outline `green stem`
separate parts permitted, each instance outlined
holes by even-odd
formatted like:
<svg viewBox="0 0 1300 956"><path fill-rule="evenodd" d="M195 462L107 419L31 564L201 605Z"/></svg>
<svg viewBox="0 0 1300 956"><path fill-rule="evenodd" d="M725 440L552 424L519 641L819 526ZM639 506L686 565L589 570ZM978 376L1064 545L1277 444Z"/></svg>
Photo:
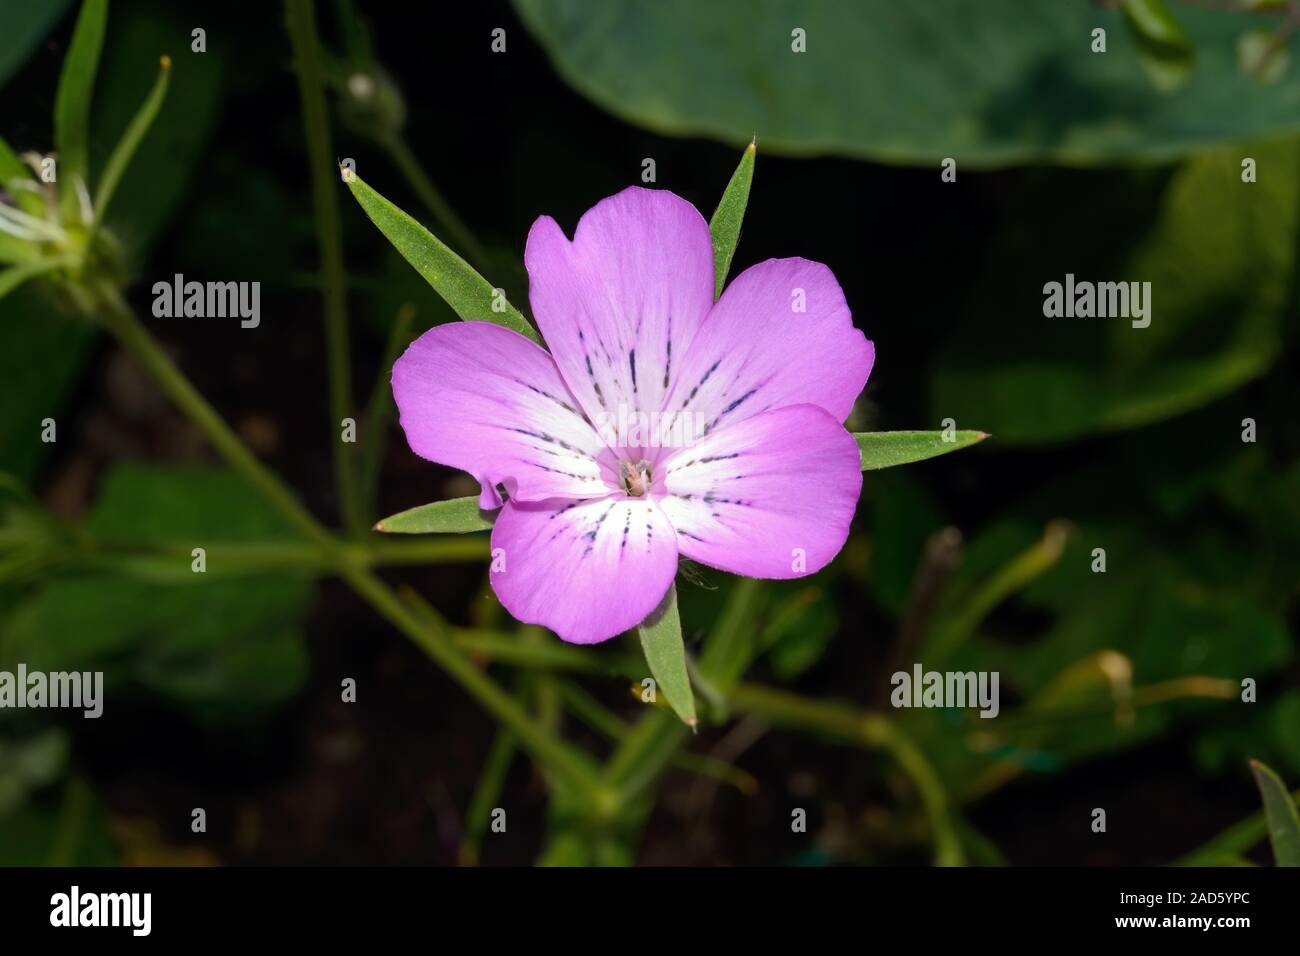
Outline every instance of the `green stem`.
<svg viewBox="0 0 1300 956"><path fill-rule="evenodd" d="M1068 528L1064 523L1053 521L1047 526L1041 539L1016 557L987 580L980 583L970 595L965 598L958 611L935 629L933 637L923 648L924 659L933 667L946 660L970 638L989 613L1009 597L1023 589L1031 582L1053 567L1060 559L1069 538Z"/></svg>
<svg viewBox="0 0 1300 956"><path fill-rule="evenodd" d="M572 681L562 681L557 684L566 709L594 730L613 741L620 741L629 731L631 726ZM725 783L748 795L752 795L758 791L757 781L749 774L722 760L712 757L685 753L673 755L671 764L689 772Z"/></svg>
<svg viewBox="0 0 1300 956"><path fill-rule="evenodd" d="M517 750L517 738L508 730L500 727L497 731L465 816L464 831L458 854L459 861L462 866L477 866L484 835L488 828L492 811L503 789L509 769Z"/></svg>
<svg viewBox="0 0 1300 956"><path fill-rule="evenodd" d="M334 561L341 557L341 544L301 505L296 497L275 474L253 456L240 439L174 364L119 296L108 297L109 306L102 316L107 327L154 378L170 398L201 430L221 457L277 510L293 528Z"/></svg>
<svg viewBox="0 0 1300 956"><path fill-rule="evenodd" d="M752 579L740 579L733 589L697 665L709 689L709 696L714 702L725 701L729 691L752 661L757 652L753 626L761 594L759 583ZM687 737L684 724L671 713L657 708L644 716L624 739L604 769L605 782L618 788L624 802L629 802L651 785ZM719 712L714 714L715 719L722 719L726 714Z"/></svg>
<svg viewBox="0 0 1300 956"><path fill-rule="evenodd" d="M462 653L442 620L427 609L416 610L367 569L345 565L339 572L379 613L406 634L499 720L510 728L535 758L589 798L598 813L607 814L614 810L609 791L599 783L594 762L590 758L550 734L520 707L518 703Z"/></svg>
<svg viewBox="0 0 1300 956"><path fill-rule="evenodd" d="M322 68L312 0L287 0L287 23L293 50L303 111L313 203L324 284L324 309L336 480L344 524L354 536L365 527L359 476L348 454L349 443L342 442L338 430L351 413L352 389L346 309L346 279L343 263L340 215L333 180L335 166L323 87Z"/></svg>
<svg viewBox="0 0 1300 956"><path fill-rule="evenodd" d="M297 541L257 541L203 544L208 574L248 575L276 571L329 572L335 563L311 543ZM350 561L369 567L441 564L485 560L488 556L488 540L480 536L430 537L407 541L346 542L339 545L341 553ZM175 543L139 548L100 542L90 542L61 560L67 565L79 568L109 568L144 577L169 580L189 578L192 543Z"/></svg>
<svg viewBox="0 0 1300 956"><path fill-rule="evenodd" d="M880 715L864 712L842 704L806 699L787 692L755 685L740 685L730 695L731 706L739 712L754 714L769 722L814 730L859 745L888 752L915 785L931 824L938 865L958 866L964 863L964 854L946 792L939 778L920 749L895 723Z"/></svg>
<svg viewBox="0 0 1300 956"><path fill-rule="evenodd" d="M354 553L311 515L273 472L260 463L172 362L120 298L112 298L104 320L121 342L155 379L174 403L198 426L229 466L265 497L300 533L317 547L336 572L361 596L439 664L501 722L511 728L531 754L586 794L602 812L611 812L609 794L600 784L591 759L539 727L505 692L458 649L445 622L429 607L416 612L370 570L356 560Z"/></svg>

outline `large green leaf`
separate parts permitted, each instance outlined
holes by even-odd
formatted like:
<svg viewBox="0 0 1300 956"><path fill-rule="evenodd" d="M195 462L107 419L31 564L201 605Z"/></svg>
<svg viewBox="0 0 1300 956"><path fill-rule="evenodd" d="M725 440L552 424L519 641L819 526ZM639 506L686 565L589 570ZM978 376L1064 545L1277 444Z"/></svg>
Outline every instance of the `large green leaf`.
<svg viewBox="0 0 1300 956"><path fill-rule="evenodd" d="M1076 164L1173 157L1206 144L1300 127L1300 79L1293 74L1274 86L1262 87L1237 68L1235 39L1260 18L1180 6L1177 14L1195 49L1196 63L1185 86L1174 96L1163 92L1144 75L1152 50L1125 24L1124 13L1081 0L859 0L853 3L752 0L743 7L695 0L638 0L594 6L585 0L514 0L519 13L566 80L602 107L629 121L666 134L711 136L738 146L757 136L766 151L799 155L839 154L889 162L935 164L947 156L968 168L1044 161ZM1092 30L1107 30L1107 52L1092 53ZM806 52L792 52L795 29L806 31Z"/></svg>
<svg viewBox="0 0 1300 956"><path fill-rule="evenodd" d="M1171 173L1071 173L1068 179L1031 177L1020 187L1004 231L989 253L991 262L1015 266L990 270L942 352L932 387L931 415L977 422L1007 443L1053 442L1140 426L1198 408L1266 372L1281 350L1282 324L1293 301L1300 146L1290 141L1246 144L1196 155ZM1149 327L1135 327L1131 318L1050 317L1044 314L1047 283L1065 284L1070 274L1079 282L1150 282ZM1243 156L1258 162L1258 182L1242 182Z"/></svg>

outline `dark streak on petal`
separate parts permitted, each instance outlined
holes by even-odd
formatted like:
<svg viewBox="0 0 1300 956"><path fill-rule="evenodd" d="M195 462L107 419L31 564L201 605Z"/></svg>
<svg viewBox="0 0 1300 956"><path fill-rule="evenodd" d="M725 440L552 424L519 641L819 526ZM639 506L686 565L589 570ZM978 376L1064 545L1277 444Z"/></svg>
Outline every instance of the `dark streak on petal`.
<svg viewBox="0 0 1300 956"><path fill-rule="evenodd" d="M699 382L691 391L681 406L679 411L683 411L694 398L700 389L708 380L712 374L716 371L720 364L721 360L717 360L713 364L706 372Z"/></svg>

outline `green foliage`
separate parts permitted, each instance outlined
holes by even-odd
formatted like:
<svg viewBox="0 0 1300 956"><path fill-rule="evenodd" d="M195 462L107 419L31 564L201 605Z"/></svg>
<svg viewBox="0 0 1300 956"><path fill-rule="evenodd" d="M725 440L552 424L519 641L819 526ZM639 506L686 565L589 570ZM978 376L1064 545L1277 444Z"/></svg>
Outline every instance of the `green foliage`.
<svg viewBox="0 0 1300 956"><path fill-rule="evenodd" d="M173 62L169 89L143 147L136 152L122 175L107 223L137 257L144 257L185 201L190 200L196 170L208 154L229 78L222 49L214 47L199 56L188 52L190 23L173 5L135 1L116 7L108 35L91 124L91 168L104 170L112 151L151 94L160 57L169 55ZM224 237L226 243L246 245L250 227L246 219L239 230ZM246 168L231 175L249 175Z"/></svg>
<svg viewBox="0 0 1300 956"><path fill-rule="evenodd" d="M1080 2L1027 3L1023 0L928 0L916 3L868 0L846 5L754 0L739 17L728 6L683 0L638 0L594 14L583 0L516 0L515 7L564 79L607 111L657 132L681 136L707 135L738 146L757 135L766 151L800 156L834 154L894 163L937 165L945 157L955 157L962 169L1039 162L1089 165L1130 159L1168 160L1213 143L1297 129L1293 80L1263 89L1238 68L1234 44L1246 18L1219 11L1180 7L1177 22L1154 0L1127 0L1122 12ZM1106 29L1106 52L1092 52L1092 30ZM793 29L803 29L807 52L793 52Z"/></svg>
<svg viewBox="0 0 1300 956"><path fill-rule="evenodd" d="M53 577L16 607L0 650L6 667L21 661L40 671L103 669L107 686L142 689L163 697L202 721L247 719L283 702L300 687L308 669L301 622L312 596L311 580L299 574L263 574L239 579L193 572L186 583L159 583L127 577L109 564L105 569ZM192 548L212 549L214 562L223 543L287 539L285 524L229 472L211 470L122 466L109 475L85 527L95 541L93 552L162 549L181 572L192 568Z"/></svg>
<svg viewBox="0 0 1300 956"><path fill-rule="evenodd" d="M1194 51L1192 40L1163 0L1123 0L1122 7L1126 21L1133 33L1142 64L1153 84L1162 91L1170 92L1183 86L1192 74Z"/></svg>
<svg viewBox="0 0 1300 956"><path fill-rule="evenodd" d="M1199 408L1265 373L1281 351L1283 324L1293 301L1291 274L1297 261L1297 183L1300 179L1300 145L1290 141L1251 144L1199 153L1167 176L1147 171L1075 174L1065 189L1058 177L1035 177L1015 196L1015 211L990 260L1015 266L991 271L946 344L932 387L932 414L979 422L1006 443L1043 443L1136 427ZM1044 313L1047 282L1065 283L1068 273L1080 281L1150 282L1149 327L1134 327L1128 318L1047 317ZM1260 173L1257 183L1242 182L1242 157L1256 159ZM1050 217L1034 214L1050 202L1054 210ZM1098 242L1096 236L1122 237L1117 241Z"/></svg>

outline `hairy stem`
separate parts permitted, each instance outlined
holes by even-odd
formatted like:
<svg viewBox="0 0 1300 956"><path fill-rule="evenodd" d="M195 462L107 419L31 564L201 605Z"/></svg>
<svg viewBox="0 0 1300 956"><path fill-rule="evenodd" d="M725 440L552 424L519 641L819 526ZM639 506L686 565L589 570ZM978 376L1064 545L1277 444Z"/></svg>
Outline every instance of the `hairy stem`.
<svg viewBox="0 0 1300 956"><path fill-rule="evenodd" d="M358 470L348 454L349 444L342 441L338 432L344 419L351 416L352 388L346 308L346 280L343 263L340 215L333 182L334 158L324 94L319 42L316 30L312 0L287 0L287 19L303 110L312 194L324 287L324 316L330 388L331 430L333 437L336 482L344 525L354 535L365 527Z"/></svg>

